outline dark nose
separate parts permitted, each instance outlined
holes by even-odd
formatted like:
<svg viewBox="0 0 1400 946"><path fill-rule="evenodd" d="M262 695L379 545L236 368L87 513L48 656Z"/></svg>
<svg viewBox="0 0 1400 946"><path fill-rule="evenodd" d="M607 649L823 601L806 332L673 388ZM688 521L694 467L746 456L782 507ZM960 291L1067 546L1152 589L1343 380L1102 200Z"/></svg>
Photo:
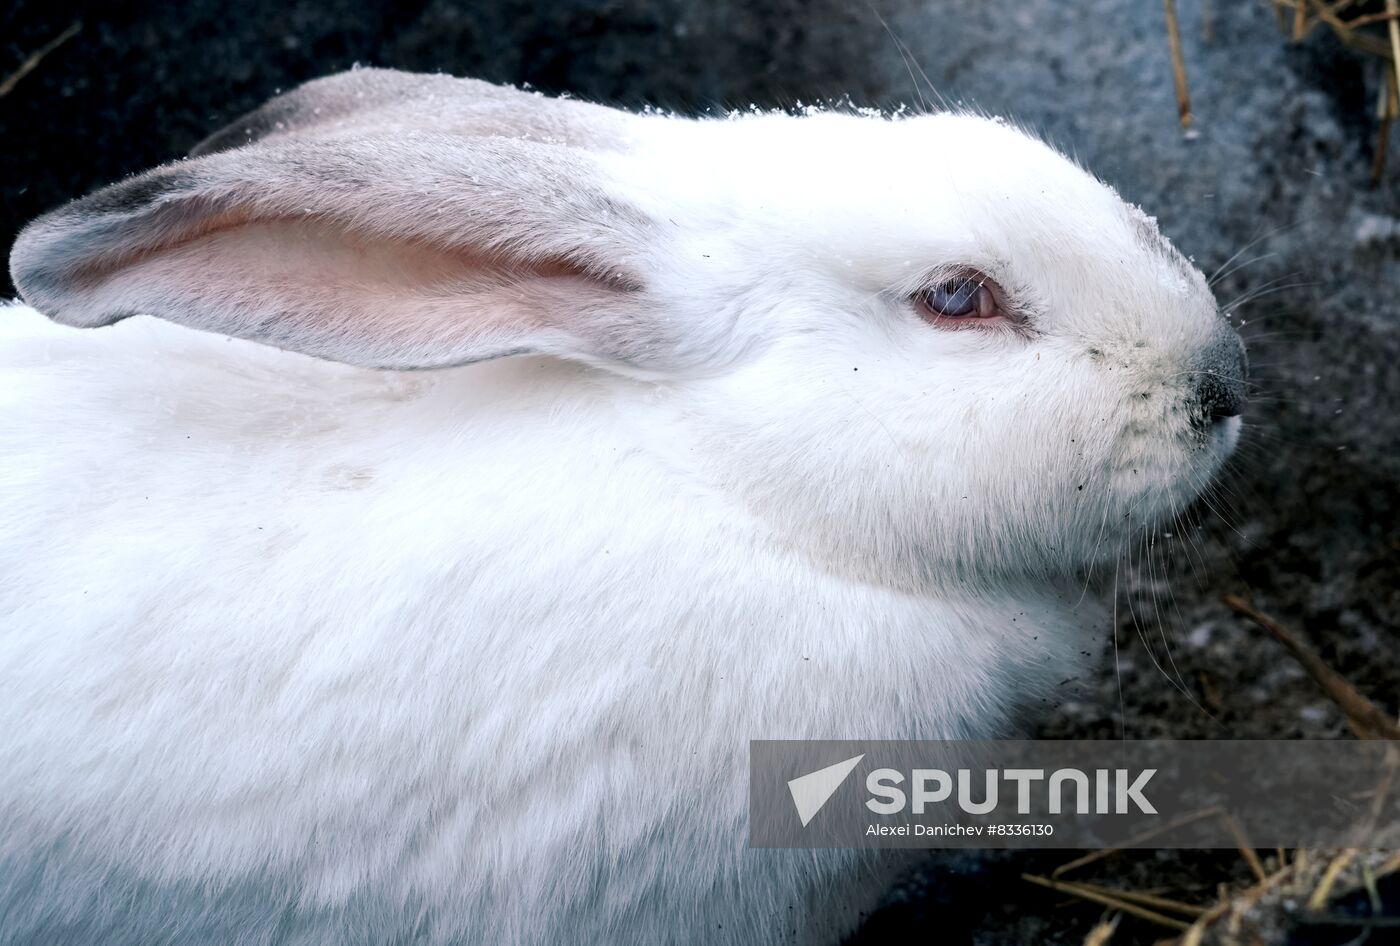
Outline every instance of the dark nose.
<svg viewBox="0 0 1400 946"><path fill-rule="evenodd" d="M1246 402L1248 366L1244 345L1238 334L1226 327L1219 334L1207 352L1197 380L1196 398L1202 420L1212 422L1240 415Z"/></svg>

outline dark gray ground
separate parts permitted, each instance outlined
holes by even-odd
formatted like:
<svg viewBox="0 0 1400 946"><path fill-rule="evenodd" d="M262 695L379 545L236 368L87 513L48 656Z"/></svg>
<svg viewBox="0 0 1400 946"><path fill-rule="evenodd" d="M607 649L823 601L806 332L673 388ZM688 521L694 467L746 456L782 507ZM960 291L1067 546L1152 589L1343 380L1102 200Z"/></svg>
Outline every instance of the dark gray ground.
<svg viewBox="0 0 1400 946"><path fill-rule="evenodd" d="M1048 736L1290 737L1343 735L1339 714L1280 648L1227 612L1219 594L1242 592L1295 628L1365 692L1393 711L1400 703L1400 343L1400 153L1380 187L1368 186L1379 63L1353 56L1321 32L1298 49L1287 46L1263 0L1215 0L1204 24L1199 0L1180 0L1199 136L1185 139L1176 121L1161 4L1147 0L944 2L875 4L943 96L1015 118L1042 132L1160 219L1164 231L1208 273L1253 239L1242 259L1264 256L1219 283L1221 301L1271 284L1282 288L1237 309L1258 383L1240 458L1198 523L1123 559L1117 584L1120 688L1111 651L1070 685L1042 733ZM687 111L738 104L783 105L846 94L859 103L916 102L921 94L875 12L863 0L767 3L594 0L388 3L376 0L65 4L17 1L0 12L0 75L81 15L86 27L0 100L0 248L23 222L55 203L182 153L209 131L295 82L361 63L480 76L627 105L655 104ZM978 942L1079 942L1098 910L1060 907L1017 879L1022 869L1045 870L1063 858L1039 855L956 864L969 883L916 875L859 939L864 944L927 940L960 916L979 929ZM1112 870L1141 884L1207 892L1241 870L1235 855L1142 854L1120 860ZM1151 942L1160 932L1125 923L1114 943Z"/></svg>

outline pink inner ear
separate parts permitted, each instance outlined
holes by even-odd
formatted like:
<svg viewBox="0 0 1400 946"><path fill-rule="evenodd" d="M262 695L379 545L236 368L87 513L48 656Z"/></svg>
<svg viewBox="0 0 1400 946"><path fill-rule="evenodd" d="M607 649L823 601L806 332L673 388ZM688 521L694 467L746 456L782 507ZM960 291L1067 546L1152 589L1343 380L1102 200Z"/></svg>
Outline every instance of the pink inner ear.
<svg viewBox="0 0 1400 946"><path fill-rule="evenodd" d="M593 350L630 307L626 288L608 284L567 261L507 260L429 245L421 240L355 235L333 224L304 218L250 222L224 213L192 239L84 270L75 281L81 292L95 294L124 311L154 314L188 325L358 365L395 368L445 367L527 350L565 354Z"/></svg>

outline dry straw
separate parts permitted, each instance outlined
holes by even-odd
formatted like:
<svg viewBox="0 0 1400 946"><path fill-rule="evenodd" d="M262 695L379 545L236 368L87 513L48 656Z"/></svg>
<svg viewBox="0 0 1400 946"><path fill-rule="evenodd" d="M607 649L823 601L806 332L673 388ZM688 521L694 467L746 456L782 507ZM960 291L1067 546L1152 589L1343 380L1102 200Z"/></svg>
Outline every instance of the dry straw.
<svg viewBox="0 0 1400 946"><path fill-rule="evenodd" d="M1400 113L1400 0L1269 0L1281 29L1296 43L1304 41L1319 25L1329 29L1348 47L1380 58L1386 63L1377 101L1378 136L1372 172L1372 183L1379 181L1385 167L1391 126ZM1189 127L1193 119L1175 0L1163 0L1166 17L1168 42L1182 128Z"/></svg>

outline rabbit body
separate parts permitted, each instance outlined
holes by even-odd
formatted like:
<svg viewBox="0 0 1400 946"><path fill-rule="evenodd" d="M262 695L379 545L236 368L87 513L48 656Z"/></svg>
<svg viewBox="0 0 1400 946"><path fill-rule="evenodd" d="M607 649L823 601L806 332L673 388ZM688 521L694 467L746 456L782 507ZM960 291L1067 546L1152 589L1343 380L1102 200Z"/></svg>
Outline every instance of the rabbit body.
<svg viewBox="0 0 1400 946"><path fill-rule="evenodd" d="M367 942L557 943L784 942L795 927L815 938L840 936L873 901L890 868L847 873L853 853L746 850L747 738L957 737L985 732L1003 720L1006 677L1043 685L1065 669L1050 640L1068 630L1052 624L1034 641L1012 617L1046 609L1034 601L914 596L835 577L799 559L692 468L681 410L641 385L560 361L515 359L426 374L363 371L140 319L92 336L14 307L3 311L0 359L6 380L0 453L27 461L6 466L0 530L7 579L0 593L0 779L6 942L200 943Z"/></svg>

